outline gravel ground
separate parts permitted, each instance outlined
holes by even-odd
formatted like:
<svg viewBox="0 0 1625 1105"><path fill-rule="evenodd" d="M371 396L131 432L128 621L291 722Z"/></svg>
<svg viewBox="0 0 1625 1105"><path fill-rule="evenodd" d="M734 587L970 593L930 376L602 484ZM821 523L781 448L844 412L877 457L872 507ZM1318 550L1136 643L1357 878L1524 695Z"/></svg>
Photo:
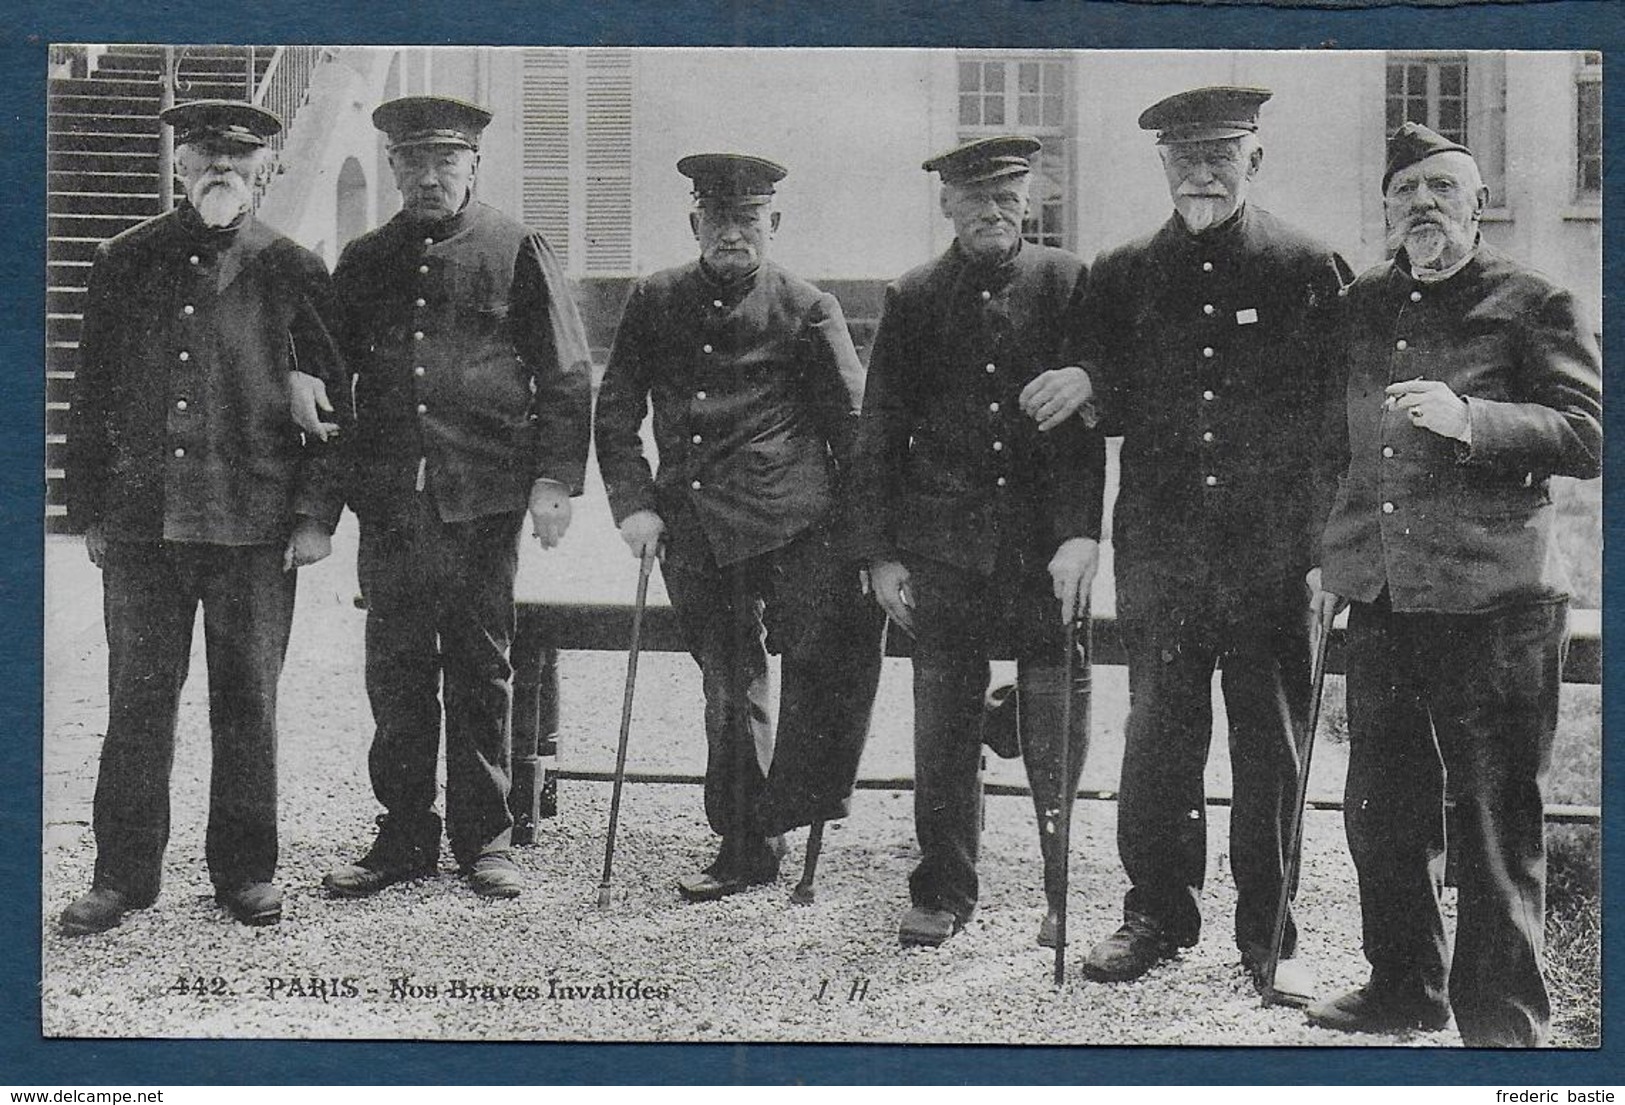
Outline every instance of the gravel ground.
<svg viewBox="0 0 1625 1105"><path fill-rule="evenodd" d="M939 949L900 949L894 936L915 854L909 793L860 791L850 819L830 827L814 906L788 905L804 834L797 834L779 885L714 904L682 905L671 882L708 861L713 844L695 786L630 786L623 804L612 904L601 911L595 902L609 799L608 784L564 782L560 816L542 826L536 846L517 851L531 888L517 901L482 901L451 871L356 902L327 899L318 888L322 873L366 849L375 811L364 768L370 726L361 684L362 616L353 609L353 529L346 523L333 559L304 572L281 704L281 882L288 892L284 922L261 930L238 926L213 904L202 858L208 764L205 679L199 646L183 703L173 783L173 829L160 902L109 933L69 940L55 933L56 914L88 885L95 848L86 823L105 711L99 584L73 540L48 542L42 1019L46 1036L241 1037L1154 1044L1455 1046L1455 1032L1358 1039L1310 1028L1298 1010L1263 1007L1239 966L1228 932L1235 896L1224 853L1226 809L1212 808L1206 939L1132 986L1088 983L1074 969L1062 990L1050 985L1051 954L1033 943L1042 899L1033 816L1027 798L994 796L987 801L981 910L966 931ZM1328 991L1363 981L1354 879L1337 813L1310 813L1299 907L1303 951ZM650 654L641 662L631 768L698 771L703 763L698 676L687 656ZM611 768L625 656L574 652L562 657L562 762L573 768ZM1124 882L1114 846L1115 804L1088 800L1077 805L1071 897L1072 964L1116 925ZM864 775L908 775L910 714L906 661L889 661ZM1097 676L1096 740L1084 787L1115 785L1126 696L1120 668ZM616 579L633 574L628 561L611 559L589 499L560 563ZM1317 754L1314 794L1341 793L1342 749L1324 745ZM1216 741L1208 783L1213 794L1229 792L1223 742ZM1019 765L994 764L989 778L1019 782Z"/></svg>

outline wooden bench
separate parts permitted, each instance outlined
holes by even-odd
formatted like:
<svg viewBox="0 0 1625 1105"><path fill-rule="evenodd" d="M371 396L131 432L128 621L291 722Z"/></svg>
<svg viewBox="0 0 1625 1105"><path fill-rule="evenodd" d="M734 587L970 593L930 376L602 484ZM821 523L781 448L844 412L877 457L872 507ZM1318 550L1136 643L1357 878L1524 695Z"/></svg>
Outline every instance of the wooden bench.
<svg viewBox="0 0 1625 1105"><path fill-rule="evenodd" d="M613 583L601 571L588 578L556 576L532 553L525 554L516 588L517 632L511 653L514 674L512 807L515 817L515 843L533 843L538 820L557 813L557 780L608 781L614 776L608 772L560 768L558 761L559 694L557 660L560 650L624 652L629 645L635 563L629 558L617 558ZM1602 683L1601 615L1599 610L1570 610L1571 639L1564 681L1581 684ZM686 651L674 612L664 598L657 571L642 627L643 651ZM1109 584L1096 585L1092 659L1095 665L1123 665L1125 658L1115 621ZM1596 824L1600 816L1596 807L1552 806L1547 809L1548 822ZM702 777L693 774L628 772L628 782L700 784ZM1336 627L1328 651L1328 671L1341 674L1345 667L1344 631ZM912 790L912 778L859 779L859 789ZM888 655L909 656L907 633L888 633ZM1007 784L988 784L988 794L1026 794L1026 788ZM1113 801L1114 791L1084 791L1079 797ZM1311 808L1341 809L1338 800L1315 800ZM1104 556L1100 574L1109 581L1109 561ZM1228 805L1228 798L1209 798L1211 805Z"/></svg>

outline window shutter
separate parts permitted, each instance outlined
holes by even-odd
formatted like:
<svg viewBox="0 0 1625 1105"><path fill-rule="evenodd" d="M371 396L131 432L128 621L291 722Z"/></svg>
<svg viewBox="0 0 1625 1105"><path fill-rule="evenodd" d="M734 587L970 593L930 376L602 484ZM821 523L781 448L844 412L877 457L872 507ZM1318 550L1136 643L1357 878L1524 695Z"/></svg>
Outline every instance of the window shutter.
<svg viewBox="0 0 1625 1105"><path fill-rule="evenodd" d="M585 52L585 271L591 274L620 274L632 271L632 53L627 50L590 50Z"/></svg>
<svg viewBox="0 0 1625 1105"><path fill-rule="evenodd" d="M569 210L570 188L569 166L570 136L569 58L563 49L528 49L524 51L522 78L523 129L521 210L523 222L542 233L564 264L569 265L571 240Z"/></svg>

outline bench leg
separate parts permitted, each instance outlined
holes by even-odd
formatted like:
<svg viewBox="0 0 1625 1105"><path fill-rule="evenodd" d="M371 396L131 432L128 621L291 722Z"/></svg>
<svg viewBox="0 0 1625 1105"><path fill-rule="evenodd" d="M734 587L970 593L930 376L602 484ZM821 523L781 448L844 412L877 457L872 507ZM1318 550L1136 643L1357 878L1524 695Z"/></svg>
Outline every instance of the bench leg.
<svg viewBox="0 0 1625 1105"><path fill-rule="evenodd" d="M515 845L534 844L538 820L557 815L557 771L559 700L557 650L528 634L519 633L512 644L511 661L514 671L512 729L512 784L508 803L514 819L512 840Z"/></svg>

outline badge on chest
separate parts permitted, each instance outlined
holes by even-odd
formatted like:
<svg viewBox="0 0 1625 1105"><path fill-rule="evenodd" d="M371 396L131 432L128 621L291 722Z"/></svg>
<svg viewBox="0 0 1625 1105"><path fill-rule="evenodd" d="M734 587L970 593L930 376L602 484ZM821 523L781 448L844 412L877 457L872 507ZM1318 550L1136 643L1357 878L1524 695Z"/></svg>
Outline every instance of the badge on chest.
<svg viewBox="0 0 1625 1105"><path fill-rule="evenodd" d="M1244 309L1238 310L1235 315L1236 322L1238 326L1242 326L1254 324L1258 322L1259 318L1257 309L1249 307Z"/></svg>

